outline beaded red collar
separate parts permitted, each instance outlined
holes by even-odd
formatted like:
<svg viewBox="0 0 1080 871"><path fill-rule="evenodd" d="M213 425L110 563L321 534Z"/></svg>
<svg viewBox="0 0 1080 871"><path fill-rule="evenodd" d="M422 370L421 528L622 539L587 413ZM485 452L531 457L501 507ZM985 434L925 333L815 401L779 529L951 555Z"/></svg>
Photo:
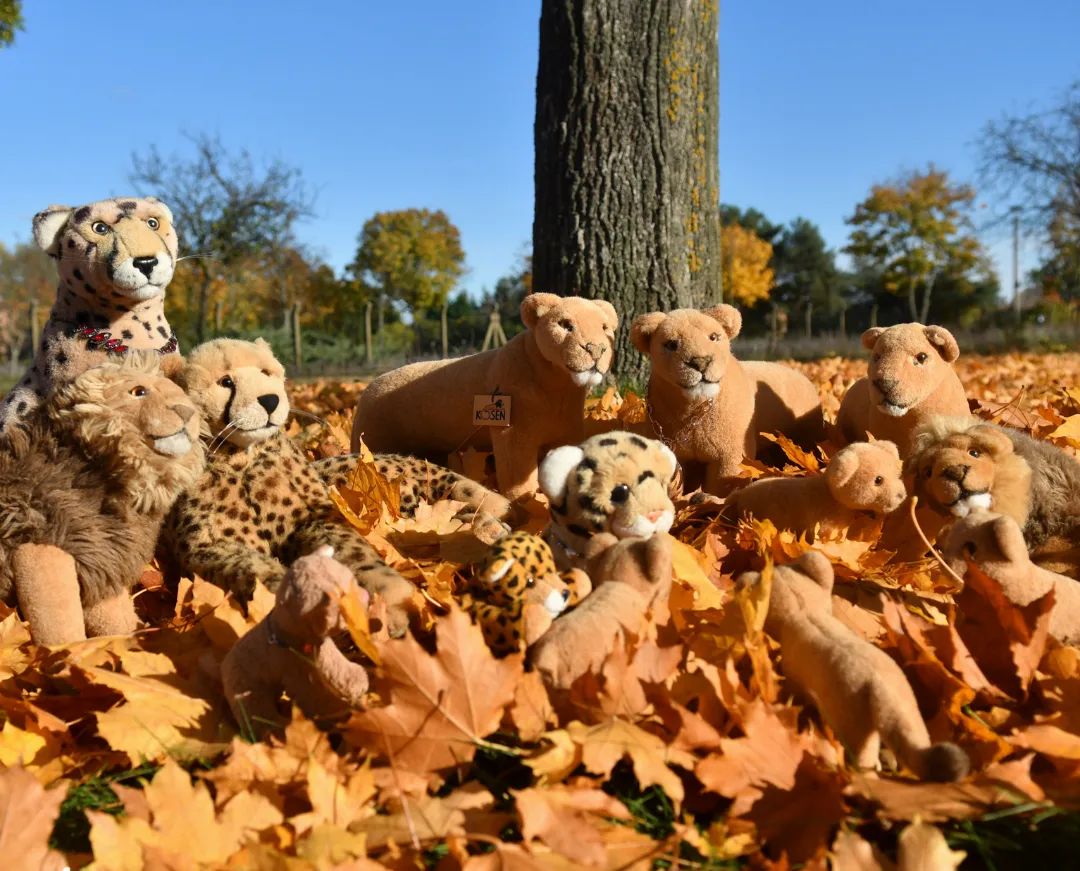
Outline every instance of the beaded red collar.
<svg viewBox="0 0 1080 871"><path fill-rule="evenodd" d="M86 339L87 347L92 350L102 350L110 354L122 355L128 351L130 347L118 338L112 338L111 332L88 326L76 328L70 335L74 337ZM178 340L174 332L162 347L155 350L161 355L166 355L178 351Z"/></svg>

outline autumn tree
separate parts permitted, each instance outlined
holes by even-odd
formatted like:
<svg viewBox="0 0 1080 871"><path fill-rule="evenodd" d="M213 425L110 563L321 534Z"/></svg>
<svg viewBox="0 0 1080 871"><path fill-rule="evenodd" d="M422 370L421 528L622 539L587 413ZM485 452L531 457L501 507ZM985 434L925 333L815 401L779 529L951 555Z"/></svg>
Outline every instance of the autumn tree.
<svg viewBox="0 0 1080 871"><path fill-rule="evenodd" d="M0 353L13 363L28 345L31 332L30 321L31 304L36 303L46 312L55 296L57 279L55 263L33 242L25 242L8 249L0 242L0 342Z"/></svg>
<svg viewBox="0 0 1080 871"><path fill-rule="evenodd" d="M999 217L1003 218L1016 212L1028 226L1040 232L1049 254L1035 275L1045 292L1068 298L1080 298L1080 79L1071 85L1056 104L1048 109L1015 116L1007 116L986 125L981 136L980 176L983 183L1000 197Z"/></svg>
<svg viewBox="0 0 1080 871"><path fill-rule="evenodd" d="M833 251L829 250L816 224L799 216L782 229L773 245L772 263L776 285L770 298L791 308L809 312L809 316L819 315L832 321L847 306L844 298L845 286L843 275L837 267Z"/></svg>
<svg viewBox="0 0 1080 871"><path fill-rule="evenodd" d="M378 213L366 222L359 237L356 256L346 269L359 282L358 289L370 288L375 297L379 332L384 331L386 307L395 302L402 304L416 317L429 310L437 310L441 313L443 353L448 351L447 310L449 294L464 273L464 255L458 229L442 210L412 209Z"/></svg>
<svg viewBox="0 0 1080 871"><path fill-rule="evenodd" d="M774 284L774 273L769 264L773 251L772 245L760 238L752 231L737 224L730 224L721 228L722 278L725 300L749 307L760 301L767 299Z"/></svg>
<svg viewBox="0 0 1080 871"><path fill-rule="evenodd" d="M846 251L854 257L879 266L887 290L906 297L911 320L928 323L932 298L939 279L947 275L954 285L969 281L969 276L986 259L982 247L974 233L969 213L976 193L969 185L951 183L946 173L931 166L924 172L912 172L893 182L875 185L847 222L852 228Z"/></svg>
<svg viewBox="0 0 1080 871"><path fill-rule="evenodd" d="M699 305L720 300L720 260L718 206L718 4L713 0L543 0L541 8L535 127L535 213L533 229L534 286L538 290L606 299L614 304L625 324L644 311ZM629 329L619 330L614 369L621 376L639 375L643 362L629 343Z"/></svg>
<svg viewBox="0 0 1080 871"><path fill-rule="evenodd" d="M22 13L22 0L0 0L0 49L13 44L16 32L23 29L24 23Z"/></svg>
<svg viewBox="0 0 1080 871"><path fill-rule="evenodd" d="M189 138L195 150L194 157L164 156L152 145L144 155L134 155L131 182L142 192L158 196L173 210L188 268L191 280L181 283L184 299L174 292L169 296L170 320L176 315L174 324L198 342L205 340L215 299L214 290L224 286L230 270L246 260L292 245L295 223L312 214L313 200L299 170L277 159L260 167L246 150L230 154L217 138L202 135Z"/></svg>

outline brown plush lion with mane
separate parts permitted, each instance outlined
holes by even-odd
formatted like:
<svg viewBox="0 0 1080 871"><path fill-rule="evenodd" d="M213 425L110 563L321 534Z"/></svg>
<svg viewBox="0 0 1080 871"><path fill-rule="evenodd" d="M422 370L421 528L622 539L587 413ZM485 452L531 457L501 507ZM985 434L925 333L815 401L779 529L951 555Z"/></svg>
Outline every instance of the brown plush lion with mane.
<svg viewBox="0 0 1080 871"><path fill-rule="evenodd" d="M95 635L131 632L137 623L128 590L153 555L162 521L180 493L196 481L204 465L197 411L180 388L161 374L156 355L146 358L134 355L87 369L57 390L23 425L9 430L9 443L0 455L0 600L19 603L39 643L64 643Z"/></svg>

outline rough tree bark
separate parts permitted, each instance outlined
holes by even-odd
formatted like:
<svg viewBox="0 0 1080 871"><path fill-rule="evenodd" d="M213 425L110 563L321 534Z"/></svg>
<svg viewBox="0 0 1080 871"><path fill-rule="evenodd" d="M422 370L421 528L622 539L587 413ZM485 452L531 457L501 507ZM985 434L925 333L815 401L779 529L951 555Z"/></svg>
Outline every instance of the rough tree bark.
<svg viewBox="0 0 1080 871"><path fill-rule="evenodd" d="M606 299L614 304L623 320L616 347L615 372L619 378L639 378L645 363L629 342L629 324L634 316L648 311L713 303L721 301L718 190L718 0L542 0L535 128L535 213L533 231L533 286L536 290Z"/></svg>

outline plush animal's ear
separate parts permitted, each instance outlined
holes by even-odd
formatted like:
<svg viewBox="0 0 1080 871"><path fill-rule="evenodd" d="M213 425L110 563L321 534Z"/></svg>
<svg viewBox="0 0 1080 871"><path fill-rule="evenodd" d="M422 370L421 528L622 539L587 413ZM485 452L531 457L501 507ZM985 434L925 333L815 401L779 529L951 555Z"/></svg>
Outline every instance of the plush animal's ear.
<svg viewBox="0 0 1080 871"><path fill-rule="evenodd" d="M671 449L662 443L660 443L659 446L661 451L667 460L670 466L669 480L674 476L678 467L678 462L676 456Z"/></svg>
<svg viewBox="0 0 1080 871"><path fill-rule="evenodd" d="M515 564L515 560L511 557L505 557L489 564L485 569L481 577L482 582L489 584L494 584L503 578Z"/></svg>
<svg viewBox="0 0 1080 871"><path fill-rule="evenodd" d="M634 319L631 326L631 339L633 346L643 354L649 355L651 338L653 334L666 317L664 312L652 312L641 315Z"/></svg>
<svg viewBox="0 0 1080 871"><path fill-rule="evenodd" d="M160 362L160 370L163 375L172 381L179 384L180 380L181 374L185 366L185 360L178 354L168 354L161 357Z"/></svg>
<svg viewBox="0 0 1080 871"><path fill-rule="evenodd" d="M738 310L730 305L722 304L702 312L720 323L729 339L734 338L741 332L742 318Z"/></svg>
<svg viewBox="0 0 1080 871"><path fill-rule="evenodd" d="M826 589L831 589L834 581L834 571L831 562L819 551L812 550L806 552L789 565L807 576Z"/></svg>
<svg viewBox="0 0 1080 871"><path fill-rule="evenodd" d="M335 552L333 547L329 545L322 545L312 552L312 555L325 558L333 558Z"/></svg>
<svg viewBox="0 0 1080 871"><path fill-rule="evenodd" d="M739 590L745 590L750 588L759 582L761 576L759 572L744 572L735 579L735 587Z"/></svg>
<svg viewBox="0 0 1080 871"><path fill-rule="evenodd" d="M538 477L540 489L552 503L561 502L566 492L566 482L570 473L585 457L584 451L579 446L564 446L549 451L540 464L538 471Z"/></svg>
<svg viewBox="0 0 1080 871"><path fill-rule="evenodd" d="M859 467L859 459L856 446L850 446L841 450L831 458L826 470L826 478L831 485L838 486L843 486L854 476Z"/></svg>
<svg viewBox="0 0 1080 871"><path fill-rule="evenodd" d="M595 307L599 309L603 318L605 328L609 329L613 331L617 330L619 325L619 316L614 306L606 300L598 299L592 301Z"/></svg>
<svg viewBox="0 0 1080 871"><path fill-rule="evenodd" d="M72 207L53 205L35 215L32 223L34 239L40 248L47 253L54 256L57 252L57 238L73 211Z"/></svg>
<svg viewBox="0 0 1080 871"><path fill-rule="evenodd" d="M991 521L994 538L1005 559L1011 563L1026 562L1030 559L1026 544L1019 526L1013 518L1004 515L1000 515Z"/></svg>
<svg viewBox="0 0 1080 871"><path fill-rule="evenodd" d="M866 330L861 337L861 343L864 348L871 350L880 336L885 332L885 328L879 327L873 327Z"/></svg>
<svg viewBox="0 0 1080 871"><path fill-rule="evenodd" d="M977 438L978 442L996 456L1003 456L1014 452L1014 446L1011 440L1002 428L994 424L984 423L974 427L969 431L971 435Z"/></svg>
<svg viewBox="0 0 1080 871"><path fill-rule="evenodd" d="M959 347L953 335L945 328L938 326L928 326L924 328L924 333L927 339L935 348L944 360L951 363L959 357Z"/></svg>
<svg viewBox="0 0 1080 871"><path fill-rule="evenodd" d="M534 292L525 296L521 303L520 310L521 319L528 329L534 328L540 317L561 301L561 297L554 294Z"/></svg>

